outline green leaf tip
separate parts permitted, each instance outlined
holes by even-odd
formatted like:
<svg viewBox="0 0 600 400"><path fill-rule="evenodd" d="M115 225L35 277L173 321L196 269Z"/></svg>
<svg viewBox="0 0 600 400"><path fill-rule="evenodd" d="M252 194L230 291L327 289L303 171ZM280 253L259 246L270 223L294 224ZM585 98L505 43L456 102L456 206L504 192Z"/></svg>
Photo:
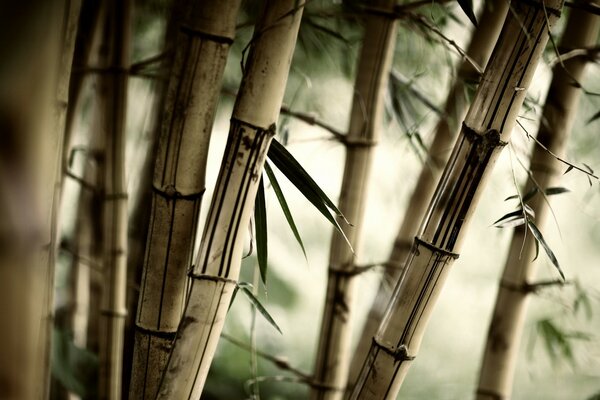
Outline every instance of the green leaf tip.
<svg viewBox="0 0 600 400"><path fill-rule="evenodd" d="M304 246L300 235L290 210L282 190L271 167L267 161L264 166L267 175L275 193L289 226L293 233L297 241L300 246L304 256L306 260L307 259L305 247Z"/></svg>
<svg viewBox="0 0 600 400"><path fill-rule="evenodd" d="M241 290L247 297L251 303L267 321L271 325L281 334L283 334L281 330L275 321L258 299L252 292L253 287L250 283L244 282L240 282L236 284L237 289Z"/></svg>
<svg viewBox="0 0 600 400"><path fill-rule="evenodd" d="M257 254L257 258L262 282L266 285L268 261L268 243L267 224L266 205L265 192L263 179L261 176L258 189L256 196L254 212Z"/></svg>

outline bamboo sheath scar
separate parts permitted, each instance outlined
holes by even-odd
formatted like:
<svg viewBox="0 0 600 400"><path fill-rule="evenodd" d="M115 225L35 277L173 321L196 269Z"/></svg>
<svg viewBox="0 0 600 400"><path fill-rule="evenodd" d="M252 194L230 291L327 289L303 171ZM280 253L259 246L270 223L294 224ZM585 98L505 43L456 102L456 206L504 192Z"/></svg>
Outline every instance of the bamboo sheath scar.
<svg viewBox="0 0 600 400"><path fill-rule="evenodd" d="M538 263L532 262L535 257L535 241L531 234L526 234L524 225L515 228L500 285L491 323L489 329L476 398L480 400L506 399L510 398L516 365L519 354L520 342L523 332L527 307L535 277ZM583 78L585 65L589 61L582 56L564 61L564 65L558 64L553 68L553 77L544 108L537 140L550 151L560 157L564 154L567 142L576 113L581 90L577 83ZM600 28L600 17L579 9L572 9L559 46L559 51L564 54L570 50L595 46ZM555 185L563 170L561 163L539 145L534 145L530 168L533 176L522 188L521 195L537 187L544 190ZM543 195L539 193L527 203L534 210L536 224L540 229L547 217L548 207Z"/></svg>
<svg viewBox="0 0 600 400"><path fill-rule="evenodd" d="M421 221L427 210L428 200L432 197L444 167L450 155L452 146L460 129L460 123L466 114L468 107L466 92L468 83L477 83L479 79L478 73L469 61L464 60L458 69L458 75L447 97L444 113L436 125L434 139L428 150L427 160L421 171L415 187L411 195L401 224L388 259L382 282L369 312L356 350L353 354L349 378L350 386L356 381L363 361L371 345L371 340L376 332L392 294L388 282L394 286L400 279L406 259L410 252L413 239L416 235ZM473 34L466 52L470 59L483 68L485 68L501 30L504 19L508 10L509 2L505 0L489 0L484 5L478 19L479 24Z"/></svg>
<svg viewBox="0 0 600 400"><path fill-rule="evenodd" d="M210 136L220 92L222 78L230 46L234 39L239 0L217 1L196 1L188 4L187 17L181 26L174 47L175 53L166 97L153 183L152 204L136 324L135 343L130 394L130 399L150 399L155 397L184 308L187 284L187 273L192 263L192 255L202 198L205 190L205 174Z"/></svg>
<svg viewBox="0 0 600 400"><path fill-rule="evenodd" d="M234 108L229 135L195 266L190 274L192 280L185 306L184 315L178 328L176 338L160 383L157 399L199 399L210 366L239 274L245 234L251 217L256 193L269 144L275 132L275 125L281 105L304 4L296 0L266 1L263 15L256 27L238 96Z"/></svg>
<svg viewBox="0 0 600 400"><path fill-rule="evenodd" d="M346 235L355 250L359 251L362 225L367 193L366 187L369 179L374 148L380 137L380 125L384 95L387 85L396 37L397 19L391 16L396 0L380 0L371 5L388 10L391 15L377 14L366 14L365 34L359 59L349 128L344 140L346 151L346 158L339 202L338 206L347 219L352 222L354 226L343 224ZM354 315L354 306L355 288L358 277L354 272L356 256L341 235L334 232L331 243L327 290L314 375L314 380L319 384L312 387L311 399L341 399L345 393L351 353L351 327Z"/></svg>
<svg viewBox="0 0 600 400"><path fill-rule="evenodd" d="M519 1L510 5L515 9L508 14L499 38L453 150L452 154L438 185L408 259L405 276L397 286L379 329L374 339L350 399L394 399L418 351L428 320L453 261L457 258L464 234L491 169L502 148L508 140L548 36L547 15L551 23L558 18L563 3L559 1L548 1L544 4L530 1Z"/></svg>

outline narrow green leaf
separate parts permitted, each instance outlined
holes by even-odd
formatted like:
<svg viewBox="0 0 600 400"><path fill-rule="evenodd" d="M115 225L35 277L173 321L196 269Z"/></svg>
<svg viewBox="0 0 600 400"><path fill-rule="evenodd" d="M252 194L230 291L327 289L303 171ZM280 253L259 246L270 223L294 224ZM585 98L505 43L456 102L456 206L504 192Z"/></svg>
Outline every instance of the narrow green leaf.
<svg viewBox="0 0 600 400"><path fill-rule="evenodd" d="M561 194L564 193L569 192L571 191L567 188L563 187L550 187L545 190L545 194L548 196Z"/></svg>
<svg viewBox="0 0 600 400"><path fill-rule="evenodd" d="M518 226L524 223L523 211L520 209L506 214L494 222L492 225L499 228L504 228Z"/></svg>
<svg viewBox="0 0 600 400"><path fill-rule="evenodd" d="M536 187L534 187L522 197L522 201L525 202L526 202L532 198L537 194L538 190ZM504 199L506 200L503 201L506 201L519 198L519 195L517 194L513 195L512 195Z"/></svg>
<svg viewBox="0 0 600 400"><path fill-rule="evenodd" d="M286 200L279 184L273 171L267 161L264 166L267 175L282 209L288 223L297 241L301 248L306 260L306 253L305 248L294 220L289 208Z"/></svg>
<svg viewBox="0 0 600 400"><path fill-rule="evenodd" d="M252 284L241 282L236 285L248 298L252 304L271 325L282 335L282 331L271 316L266 309L254 295L252 292Z"/></svg>
<svg viewBox="0 0 600 400"><path fill-rule="evenodd" d="M476 28L478 24L473 10L473 5L472 0L458 0L458 3L461 8L473 24Z"/></svg>
<svg viewBox="0 0 600 400"><path fill-rule="evenodd" d="M341 234L352 251L354 251L351 244L348 239L343 230L331 213L330 209L334 212L348 224L350 224L339 210L304 169L285 148L285 147L275 140L273 140L268 152L269 158L277 167L304 196L310 202L314 205L317 209L336 229Z"/></svg>
<svg viewBox="0 0 600 400"><path fill-rule="evenodd" d="M317 194L321 201L339 217L343 219L347 224L351 225L337 207L320 188L317 184L306 171L298 162L287 150L282 144L275 140L273 140L269 148L268 155L269 157L277 167L294 185L300 189L299 185Z"/></svg>
<svg viewBox="0 0 600 400"><path fill-rule="evenodd" d="M562 174L565 175L569 172L575 168L571 165L569 165L565 172Z"/></svg>
<svg viewBox="0 0 600 400"><path fill-rule="evenodd" d="M529 229L538 243L543 247L547 255L559 273L563 281L565 281L565 277L563 272L556 257L550 247L549 247L542 234L532 220L528 219L527 224Z"/></svg>
<svg viewBox="0 0 600 400"><path fill-rule="evenodd" d="M267 226L266 203L265 197L264 180L261 176L258 189L256 196L254 212L255 226L256 237L257 257L261 278L266 286L268 259L268 249L267 245L268 241Z"/></svg>

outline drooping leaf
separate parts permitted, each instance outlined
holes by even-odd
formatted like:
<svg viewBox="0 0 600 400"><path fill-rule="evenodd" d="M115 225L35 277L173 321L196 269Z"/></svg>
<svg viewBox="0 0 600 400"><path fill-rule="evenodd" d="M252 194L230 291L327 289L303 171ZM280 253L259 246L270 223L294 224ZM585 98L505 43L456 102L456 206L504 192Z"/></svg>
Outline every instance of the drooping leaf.
<svg viewBox="0 0 600 400"><path fill-rule="evenodd" d="M297 241L301 248L305 258L306 258L306 253L305 248L294 220L280 186L273 171L270 166L268 162L263 166L275 193L287 221Z"/></svg>
<svg viewBox="0 0 600 400"><path fill-rule="evenodd" d="M240 290L246 295L252 304L261 315L282 335L282 331L266 309L254 295L252 291L253 286L249 283L245 282L240 282L235 286Z"/></svg>
<svg viewBox="0 0 600 400"><path fill-rule="evenodd" d="M522 202L526 202L535 196L536 195L538 191L537 187L532 187L522 198ZM519 194L515 194L510 196L504 199L506 200L503 201L506 201L519 198Z"/></svg>
<svg viewBox="0 0 600 400"><path fill-rule="evenodd" d="M573 165L569 165L568 167L563 174L564 175L565 175L569 172L574 169L574 166Z"/></svg>
<svg viewBox="0 0 600 400"><path fill-rule="evenodd" d="M263 177L261 177L258 189L256 196L254 212L255 225L256 239L257 257L261 278L266 286L268 259L268 248L267 219L266 210L265 191Z"/></svg>
<svg viewBox="0 0 600 400"><path fill-rule="evenodd" d="M527 226L533 235L535 239L543 248L549 258L559 273L563 281L565 281L565 277L563 272L556 257L550 247L549 247L542 234L532 220L528 219Z"/></svg>
<svg viewBox="0 0 600 400"><path fill-rule="evenodd" d="M535 218L535 212L528 204L524 204L524 210L527 215L533 218Z"/></svg>
<svg viewBox="0 0 600 400"><path fill-rule="evenodd" d="M494 222L492 225L498 228L506 228L518 226L524 224L525 220L523 215L523 211L520 209L506 214Z"/></svg>
<svg viewBox="0 0 600 400"><path fill-rule="evenodd" d="M469 19L474 25L476 28L478 24L473 10L473 4L472 0L458 0L458 4Z"/></svg>
<svg viewBox="0 0 600 400"><path fill-rule="evenodd" d="M348 225L349 223L340 211L298 162L285 148L285 147L275 140L273 140L268 152L268 157L277 167L304 196L310 202L314 205L317 209L336 229L345 239L349 247L353 250L351 245L343 230L331 213L330 210L345 221Z"/></svg>

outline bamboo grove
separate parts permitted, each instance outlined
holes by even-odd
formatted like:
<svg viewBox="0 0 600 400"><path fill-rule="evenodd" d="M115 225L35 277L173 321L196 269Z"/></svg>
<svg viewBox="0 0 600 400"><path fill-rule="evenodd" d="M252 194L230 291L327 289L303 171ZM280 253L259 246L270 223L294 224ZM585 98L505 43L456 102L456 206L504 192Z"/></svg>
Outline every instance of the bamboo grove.
<svg viewBox="0 0 600 400"><path fill-rule="evenodd" d="M590 267L600 255L592 245L598 234L598 138L593 133L598 123L600 4L595 0L483 0L479 1L315 0L39 0L0 6L0 304L3 322L0 338L0 398L17 400L306 398L319 399L472 398L597 398L600 347L589 326L597 322L598 273ZM547 371L571 379L563 385ZM588 351L576 352L582 342Z"/></svg>

